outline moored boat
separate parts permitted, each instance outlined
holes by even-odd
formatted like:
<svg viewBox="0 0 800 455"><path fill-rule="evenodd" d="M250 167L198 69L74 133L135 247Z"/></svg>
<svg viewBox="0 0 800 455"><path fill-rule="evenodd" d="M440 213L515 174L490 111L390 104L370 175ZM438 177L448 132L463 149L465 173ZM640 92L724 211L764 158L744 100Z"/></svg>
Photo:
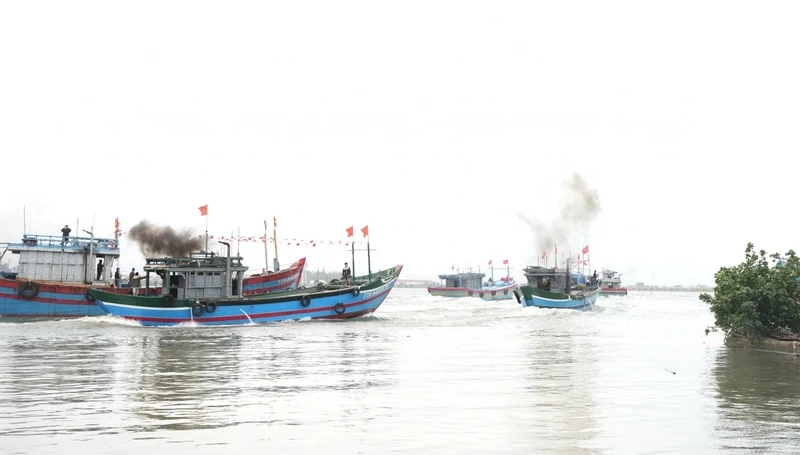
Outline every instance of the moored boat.
<svg viewBox="0 0 800 455"><path fill-rule="evenodd" d="M96 305L87 291L91 285L110 293L125 293L131 290L113 287L113 277L120 251L117 239L88 237L35 235L23 235L22 242L6 244L2 254L8 252L19 255L18 271L14 273L4 272L0 278L0 314L3 318L70 317L96 316L105 314L104 310ZM103 259L104 265L98 278L97 274L97 262Z"/></svg>
<svg viewBox="0 0 800 455"><path fill-rule="evenodd" d="M600 280L600 295L606 296L619 295L624 295L622 296L628 295L627 288L621 286L621 275L615 271L606 269L602 270L602 277Z"/></svg>
<svg viewBox="0 0 800 455"><path fill-rule="evenodd" d="M190 322L200 325L230 325L284 321L309 318L316 319L352 318L373 312L380 306L396 283L402 269L401 265L375 275L373 279L360 284L338 285L319 284L316 288L288 290L283 292L254 295L245 295L238 285L247 267L241 263L241 257L215 256L202 253L186 258L148 258L144 269L147 274L156 273L164 280L164 288L170 290L163 295L155 297L120 295L90 288L89 292L102 308L112 315L135 321L147 326L169 326Z"/></svg>
<svg viewBox="0 0 800 455"><path fill-rule="evenodd" d="M512 277L508 276L501 278L496 281L491 278L487 282L483 282L485 274L478 272L470 272L472 271L452 274L438 275L439 279L443 281L441 286L432 286L427 288L429 295L454 298L475 297L488 301L495 300L506 300L513 298L513 292L518 286Z"/></svg>
<svg viewBox="0 0 800 455"><path fill-rule="evenodd" d="M529 284L522 286L514 292L518 302L524 306L530 306L542 308L569 309L583 311L594 309L596 300L599 294L598 286L573 283L573 278L568 269L547 268L538 266L530 266L523 269Z"/></svg>
<svg viewBox="0 0 800 455"><path fill-rule="evenodd" d="M247 276L243 278L243 295L251 295L272 292L272 293L299 288L302 278L306 258L301 258L287 268L276 272L268 272Z"/></svg>

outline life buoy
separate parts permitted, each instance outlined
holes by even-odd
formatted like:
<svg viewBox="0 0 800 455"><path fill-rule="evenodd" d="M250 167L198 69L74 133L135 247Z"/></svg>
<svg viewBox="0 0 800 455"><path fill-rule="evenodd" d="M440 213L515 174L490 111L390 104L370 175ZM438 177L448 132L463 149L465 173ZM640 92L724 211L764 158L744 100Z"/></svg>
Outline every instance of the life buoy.
<svg viewBox="0 0 800 455"><path fill-rule="evenodd" d="M352 292L353 296L358 296L360 294L360 290L357 286L356 288L354 288Z"/></svg>
<svg viewBox="0 0 800 455"><path fill-rule="evenodd" d="M199 317L203 314L205 310L202 304L198 303L197 303L192 306L192 312L195 317Z"/></svg>
<svg viewBox="0 0 800 455"><path fill-rule="evenodd" d="M210 301L206 303L205 307L205 311L210 314L215 312L216 308L217 310L217 305L214 301Z"/></svg>
<svg viewBox="0 0 800 455"><path fill-rule="evenodd" d="M303 295L300 300L301 305L304 307L306 307L310 305L311 299L309 295Z"/></svg>
<svg viewBox="0 0 800 455"><path fill-rule="evenodd" d="M175 298L170 294L166 294L162 296L161 300L164 305L168 306L172 306L175 300Z"/></svg>
<svg viewBox="0 0 800 455"><path fill-rule="evenodd" d="M34 283L30 281L21 284L18 291L18 295L26 299L31 299L37 296L39 291L38 286Z"/></svg>
<svg viewBox="0 0 800 455"><path fill-rule="evenodd" d="M87 288L85 293L85 297L87 301L91 302L95 302L96 300L96 298L90 293L88 288Z"/></svg>
<svg viewBox="0 0 800 455"><path fill-rule="evenodd" d="M340 302L341 303L337 303L334 307L334 311L338 314L342 314L345 312L346 308L344 304Z"/></svg>

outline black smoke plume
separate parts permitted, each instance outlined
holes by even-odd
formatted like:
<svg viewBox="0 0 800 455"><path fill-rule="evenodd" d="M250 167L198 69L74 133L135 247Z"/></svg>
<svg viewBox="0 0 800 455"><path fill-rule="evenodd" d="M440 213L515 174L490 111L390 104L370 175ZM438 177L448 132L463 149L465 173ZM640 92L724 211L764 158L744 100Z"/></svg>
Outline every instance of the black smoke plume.
<svg viewBox="0 0 800 455"><path fill-rule="evenodd" d="M548 252L548 258L554 249L554 245L563 245L565 251L569 246L570 236L575 233L586 234L591 223L601 212L599 196L596 190L590 187L586 181L578 173L574 173L563 184L565 191L564 197L561 201L559 212L550 221L543 221L536 218L530 218L521 213L516 214L533 230L539 253Z"/></svg>
<svg viewBox="0 0 800 455"><path fill-rule="evenodd" d="M202 249L204 240L187 228L179 232L174 229L170 226L162 226L154 225L145 220L142 220L131 228L128 233L131 238L138 243L141 253L146 256L186 257L192 253Z"/></svg>

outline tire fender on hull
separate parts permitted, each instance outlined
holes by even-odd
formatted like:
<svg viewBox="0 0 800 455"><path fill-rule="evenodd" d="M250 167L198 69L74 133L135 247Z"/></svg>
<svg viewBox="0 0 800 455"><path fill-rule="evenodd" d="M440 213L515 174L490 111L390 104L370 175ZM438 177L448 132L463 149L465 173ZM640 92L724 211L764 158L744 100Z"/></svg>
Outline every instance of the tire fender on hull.
<svg viewBox="0 0 800 455"><path fill-rule="evenodd" d="M38 295L39 289L38 285L30 281L29 281L20 285L18 292L18 295L26 299L33 299Z"/></svg>

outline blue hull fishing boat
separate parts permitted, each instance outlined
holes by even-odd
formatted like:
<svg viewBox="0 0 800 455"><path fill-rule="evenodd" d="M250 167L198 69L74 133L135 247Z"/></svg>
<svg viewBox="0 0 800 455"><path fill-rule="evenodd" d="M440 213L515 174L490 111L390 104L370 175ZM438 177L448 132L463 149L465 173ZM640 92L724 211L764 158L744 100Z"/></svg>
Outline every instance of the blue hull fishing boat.
<svg viewBox="0 0 800 455"><path fill-rule="evenodd" d="M396 283L402 269L402 265L374 274L366 281L352 281L346 285L331 285L321 284L312 289L299 289L272 294L246 295L239 286L243 274L248 268L241 264L241 257L208 256L205 252L186 258L169 258L147 259L144 269L147 274L155 273L161 277L168 292L161 296L154 297L119 295L95 289L88 290L99 306L112 315L136 321L145 326L171 326L191 322L200 325L230 325L273 322L310 318L317 319L352 318L374 312L386 298Z"/></svg>
<svg viewBox="0 0 800 455"><path fill-rule="evenodd" d="M531 306L540 308L567 309L582 311L593 310L600 291L599 287L595 285L588 285L577 283L567 269L548 268L537 266L530 266L525 268L525 275L528 280L528 285L522 286L514 292L518 302L524 306Z"/></svg>
<svg viewBox="0 0 800 455"><path fill-rule="evenodd" d="M87 237L36 235L23 235L22 242L0 244L0 260L7 252L19 256L18 272L3 272L0 276L0 315L4 318L74 317L97 316L106 313L91 300L87 292L89 287L93 286L110 293L130 291L113 287L113 277L120 253L117 239L97 238L92 235ZM98 278L97 263L101 260L105 262Z"/></svg>

